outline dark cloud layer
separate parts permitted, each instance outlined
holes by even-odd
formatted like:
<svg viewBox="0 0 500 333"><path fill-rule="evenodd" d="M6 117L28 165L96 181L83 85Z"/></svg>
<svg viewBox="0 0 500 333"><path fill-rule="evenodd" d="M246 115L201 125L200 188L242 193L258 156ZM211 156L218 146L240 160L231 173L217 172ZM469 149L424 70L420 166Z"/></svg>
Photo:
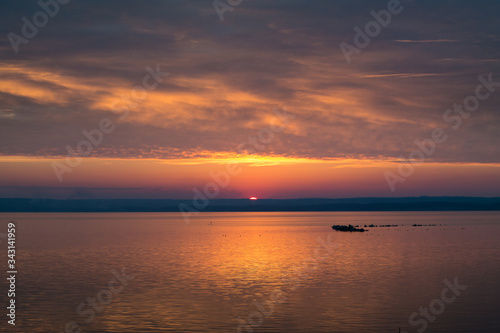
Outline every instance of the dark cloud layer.
<svg viewBox="0 0 500 333"><path fill-rule="evenodd" d="M402 1L403 11L392 17L391 23L347 64L339 46L341 42L353 43L354 27L362 27L372 19L369 11L387 9L387 1L244 1L220 21L210 1L71 1L60 8L58 14L27 44L20 45L18 55L14 52L7 37L10 32L21 34L22 16L30 17L41 9L36 1L3 1L0 10L0 155L57 156L66 154L65 145L75 146L82 138L82 130L94 128L104 116L116 120L116 130L107 137L92 156L177 158L196 155L200 152L234 152L238 143L267 126L274 107L283 105L298 117L261 153L284 156L317 158L362 157L390 159L408 155L415 147L414 140L428 138L434 127L444 127L451 138L432 155L432 160L454 162L499 162L500 90L494 94L454 132L442 118L444 111L475 92L478 75L492 73L495 80L500 82L500 22L497 18L500 7L499 1ZM123 94L141 83L148 67L158 64L171 75L123 120L109 106Z"/></svg>

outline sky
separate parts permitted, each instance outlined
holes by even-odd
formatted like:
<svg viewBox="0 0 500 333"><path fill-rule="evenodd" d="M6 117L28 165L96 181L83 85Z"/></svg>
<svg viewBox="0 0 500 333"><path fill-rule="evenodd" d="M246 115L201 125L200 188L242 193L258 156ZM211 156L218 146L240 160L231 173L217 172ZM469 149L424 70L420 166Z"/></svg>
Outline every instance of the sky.
<svg viewBox="0 0 500 333"><path fill-rule="evenodd" d="M429 195L500 196L500 26L498 1L395 1L226 0L214 1L118 1L44 0L40 1L6 0L0 7L0 197L69 198L162 198L191 199L198 190L209 198L396 197Z"/></svg>

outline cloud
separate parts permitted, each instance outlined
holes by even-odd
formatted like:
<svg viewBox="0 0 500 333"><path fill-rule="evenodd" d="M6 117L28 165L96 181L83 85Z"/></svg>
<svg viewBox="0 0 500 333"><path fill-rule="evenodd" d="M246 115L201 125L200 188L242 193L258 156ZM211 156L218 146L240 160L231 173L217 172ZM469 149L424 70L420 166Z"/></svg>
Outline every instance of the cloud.
<svg viewBox="0 0 500 333"><path fill-rule="evenodd" d="M338 44L342 41L352 42L355 26L361 26L372 19L370 11L384 8L370 1L343 1L312 3L305 1L248 1L229 13L221 24L210 2L186 1L156 2L147 6L132 1L70 2L60 13L15 55L5 37L0 44L0 102L4 111L0 111L0 154L49 157L66 155L66 145L74 146L83 139L82 130L95 128L103 117L116 120L117 128L92 155L98 157L171 159L216 156L234 153L238 144L268 125L273 108L285 104L297 117L260 154L301 158L396 158L414 150L414 140L426 138L434 127L446 127L441 117L444 111L474 91L478 75L491 72L500 79L498 56L500 49L495 41L500 24L496 18L497 1L486 1L480 10L471 4L446 5L426 0L405 5L405 10L347 66ZM462 162L499 162L497 125L500 120L498 105L500 94L495 94L461 127L452 140L432 156L435 161ZM122 121L111 106L143 81L146 66L157 65L172 74L132 110L128 118ZM37 6L23 2L6 4L0 18L2 32L20 31L22 17L39 10Z"/></svg>

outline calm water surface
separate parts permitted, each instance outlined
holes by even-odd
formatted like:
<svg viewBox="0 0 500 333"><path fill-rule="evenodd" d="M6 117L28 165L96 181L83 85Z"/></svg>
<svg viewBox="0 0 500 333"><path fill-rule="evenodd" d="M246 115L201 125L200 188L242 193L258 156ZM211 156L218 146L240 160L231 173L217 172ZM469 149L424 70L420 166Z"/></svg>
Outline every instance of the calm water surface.
<svg viewBox="0 0 500 333"><path fill-rule="evenodd" d="M178 213L108 213L0 214L0 233L5 233L9 219L17 221L17 326L8 325L4 310L0 330L11 332L71 332L66 326L77 325L82 332L238 332L306 332L397 332L400 326L402 331L415 332L427 321L426 332L500 332L500 212L331 212L281 213L204 213L186 225ZM372 228L366 233L345 233L332 231L331 224L399 224L394 228ZM447 279L453 284L455 279L466 288L448 304L439 300ZM422 321L414 326L409 323L410 315L432 304L437 314L426 320L420 314L413 319ZM114 275L127 275L122 289L120 282L108 286ZM6 239L1 237L1 261L6 262ZM93 307L85 303L97 297L104 302ZM432 227L411 227L414 223L440 225ZM9 288L2 278L2 295ZM455 295L448 291L448 299Z"/></svg>

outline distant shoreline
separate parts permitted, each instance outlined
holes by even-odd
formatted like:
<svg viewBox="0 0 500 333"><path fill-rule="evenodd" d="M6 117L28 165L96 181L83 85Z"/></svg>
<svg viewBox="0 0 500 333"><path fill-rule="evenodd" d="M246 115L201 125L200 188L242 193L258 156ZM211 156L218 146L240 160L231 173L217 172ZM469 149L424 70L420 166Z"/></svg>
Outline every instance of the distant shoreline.
<svg viewBox="0 0 500 333"><path fill-rule="evenodd" d="M200 212L296 212L319 211L493 211L500 210L500 197L491 198L479 197L406 197L404 198L357 198L335 199L312 198L296 199L261 199L257 200L241 199L212 199L206 208L200 210ZM192 200L157 199L74 199L68 200L46 199L16 198L0 198L0 212L179 212L179 204L183 203L189 205L193 204Z"/></svg>

